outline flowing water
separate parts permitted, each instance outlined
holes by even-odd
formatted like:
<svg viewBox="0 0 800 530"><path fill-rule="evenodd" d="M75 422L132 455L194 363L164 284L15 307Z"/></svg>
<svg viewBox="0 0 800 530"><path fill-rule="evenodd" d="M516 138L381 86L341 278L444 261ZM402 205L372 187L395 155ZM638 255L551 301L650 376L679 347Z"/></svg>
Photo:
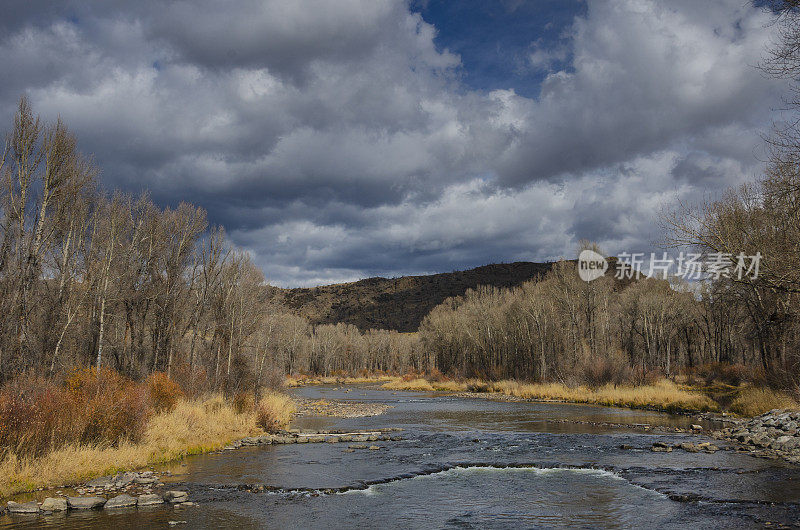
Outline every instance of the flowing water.
<svg viewBox="0 0 800 530"><path fill-rule="evenodd" d="M653 442L706 441L703 437L668 431L698 422L697 418L585 405L512 402L381 390L373 388L306 387L293 391L302 397L387 403L393 407L380 416L348 419L305 417L294 422L298 428L364 430L388 427L403 427L402 441L375 442L381 449L347 451L349 443L262 446L194 457L172 467L173 478L200 506L177 511L166 507L117 513L71 513L58 516L0 517L0 527L158 528L185 521L175 528L487 528L613 527L636 528L761 528L800 523L800 468L724 450L713 454L684 452L656 453L649 450ZM253 494L240 488L246 484L265 484L271 491Z"/></svg>

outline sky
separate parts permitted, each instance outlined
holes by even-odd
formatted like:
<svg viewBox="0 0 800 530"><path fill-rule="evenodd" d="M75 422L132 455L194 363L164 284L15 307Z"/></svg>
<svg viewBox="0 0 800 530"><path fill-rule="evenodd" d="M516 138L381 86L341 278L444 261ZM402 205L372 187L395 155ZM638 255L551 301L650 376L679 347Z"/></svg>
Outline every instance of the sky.
<svg viewBox="0 0 800 530"><path fill-rule="evenodd" d="M778 117L786 82L767 78L755 67L771 42L771 15L741 0L587 0L459 0L186 0L125 2L121 0L6 0L0 26L0 132L10 129L17 99L24 93L46 121L61 117L100 167L102 188L149 193L158 204L174 206L184 200L207 208L211 222L224 226L233 242L249 251L271 284L288 287L320 285L371 277L444 272L500 262L552 260L575 256L580 239L594 240L606 254L652 251L660 238L659 212L679 204L710 198L763 172L764 134Z"/></svg>

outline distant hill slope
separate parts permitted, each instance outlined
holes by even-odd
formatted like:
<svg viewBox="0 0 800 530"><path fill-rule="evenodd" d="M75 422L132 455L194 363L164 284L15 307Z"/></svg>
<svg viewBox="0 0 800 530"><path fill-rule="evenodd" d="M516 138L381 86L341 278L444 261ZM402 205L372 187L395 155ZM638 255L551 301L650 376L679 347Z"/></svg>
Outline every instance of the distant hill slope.
<svg viewBox="0 0 800 530"><path fill-rule="evenodd" d="M436 306L449 297L463 295L468 289L483 285L514 287L550 270L552 263L515 262L507 264L492 264L468 270L420 276L410 276L391 279L376 277L348 283L308 288L284 289L274 288L276 297L295 313L305 317L315 324L336 323L340 322L353 324L362 330L372 329L391 329L405 332L416 331L425 316Z"/></svg>

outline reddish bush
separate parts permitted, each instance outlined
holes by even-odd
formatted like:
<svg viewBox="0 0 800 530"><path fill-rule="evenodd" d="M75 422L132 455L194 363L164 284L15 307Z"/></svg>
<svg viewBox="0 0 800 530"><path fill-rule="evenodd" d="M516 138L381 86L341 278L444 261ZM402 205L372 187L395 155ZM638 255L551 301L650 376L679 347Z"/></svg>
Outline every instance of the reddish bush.
<svg viewBox="0 0 800 530"><path fill-rule="evenodd" d="M131 381L110 370L85 369L72 372L63 385L41 378L24 375L0 388L0 449L10 450L22 456L37 456L70 443L97 443L113 445L124 439L138 440L143 433L150 411L146 388Z"/></svg>
<svg viewBox="0 0 800 530"><path fill-rule="evenodd" d="M180 400L185 396L180 386L165 374L160 372L157 372L150 375L146 380L146 384L150 399L150 402L155 411L159 412L164 411L172 411Z"/></svg>
<svg viewBox="0 0 800 530"><path fill-rule="evenodd" d="M38 455L59 444L62 439L73 440L78 436L81 430L81 425L77 423L76 404L69 394L60 386L40 378L28 376L21 376L14 381L5 385L0 392L0 448L13 451L19 454Z"/></svg>
<svg viewBox="0 0 800 530"><path fill-rule="evenodd" d="M83 443L104 443L113 445L123 440L137 441L143 435L147 420L152 410L149 401L146 387L138 385L114 371L109 369L88 368L74 371L66 380L67 391L72 395L85 422L79 441Z"/></svg>

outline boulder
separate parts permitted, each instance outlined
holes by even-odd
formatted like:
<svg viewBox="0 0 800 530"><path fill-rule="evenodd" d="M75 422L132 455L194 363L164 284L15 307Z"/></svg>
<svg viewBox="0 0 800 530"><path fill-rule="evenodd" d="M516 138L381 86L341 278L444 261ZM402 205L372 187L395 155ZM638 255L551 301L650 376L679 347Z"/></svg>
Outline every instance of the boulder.
<svg viewBox="0 0 800 530"><path fill-rule="evenodd" d="M702 431L703 429L704 428L700 425L696 424L692 424L690 428L694 431Z"/></svg>
<svg viewBox="0 0 800 530"><path fill-rule="evenodd" d="M751 440L751 444L761 448L767 448L771 444L771 440L766 436L760 435L755 437Z"/></svg>
<svg viewBox="0 0 800 530"><path fill-rule="evenodd" d="M136 498L126 494L122 494L108 500L105 505L105 509L112 509L132 507L137 505L137 500Z"/></svg>
<svg viewBox="0 0 800 530"><path fill-rule="evenodd" d="M107 486L113 485L114 478L110 476L105 476L96 478L86 483L86 486L93 488L104 488Z"/></svg>
<svg viewBox="0 0 800 530"><path fill-rule="evenodd" d="M137 505L141 507L142 506L151 506L165 503L162 497L156 494L145 494L141 495L137 498Z"/></svg>
<svg viewBox="0 0 800 530"><path fill-rule="evenodd" d="M113 481L113 485L118 488L121 488L130 485L138 476L138 474L134 472L125 472L123 473L119 473L114 477Z"/></svg>
<svg viewBox="0 0 800 530"><path fill-rule="evenodd" d="M44 511L54 512L57 511L66 511L68 508L67 500L63 498L52 498L48 497L42 502L41 509Z"/></svg>
<svg viewBox="0 0 800 530"><path fill-rule="evenodd" d="M7 509L9 513L14 514L35 514L39 513L39 507L36 501L31 501L23 503L18 503L10 500L7 504Z"/></svg>
<svg viewBox="0 0 800 530"><path fill-rule="evenodd" d="M696 444L690 443L688 442L684 442L680 444L681 449L688 452L696 453L700 451Z"/></svg>
<svg viewBox="0 0 800 530"><path fill-rule="evenodd" d="M696 445L697 449L707 452L712 452L710 453L716 452L720 448L715 445L709 442L703 442L705 443L700 443Z"/></svg>
<svg viewBox="0 0 800 530"><path fill-rule="evenodd" d="M663 442L654 442L651 447L651 451L656 452L671 452L673 448L669 445Z"/></svg>
<svg viewBox="0 0 800 530"><path fill-rule="evenodd" d="M188 492L184 491L176 490L169 490L164 495L164 500L172 504L182 503L188 500Z"/></svg>
<svg viewBox="0 0 800 530"><path fill-rule="evenodd" d="M93 496L91 497L68 497L67 500L69 508L76 510L82 510L99 509L106 503L106 499L101 497Z"/></svg>

